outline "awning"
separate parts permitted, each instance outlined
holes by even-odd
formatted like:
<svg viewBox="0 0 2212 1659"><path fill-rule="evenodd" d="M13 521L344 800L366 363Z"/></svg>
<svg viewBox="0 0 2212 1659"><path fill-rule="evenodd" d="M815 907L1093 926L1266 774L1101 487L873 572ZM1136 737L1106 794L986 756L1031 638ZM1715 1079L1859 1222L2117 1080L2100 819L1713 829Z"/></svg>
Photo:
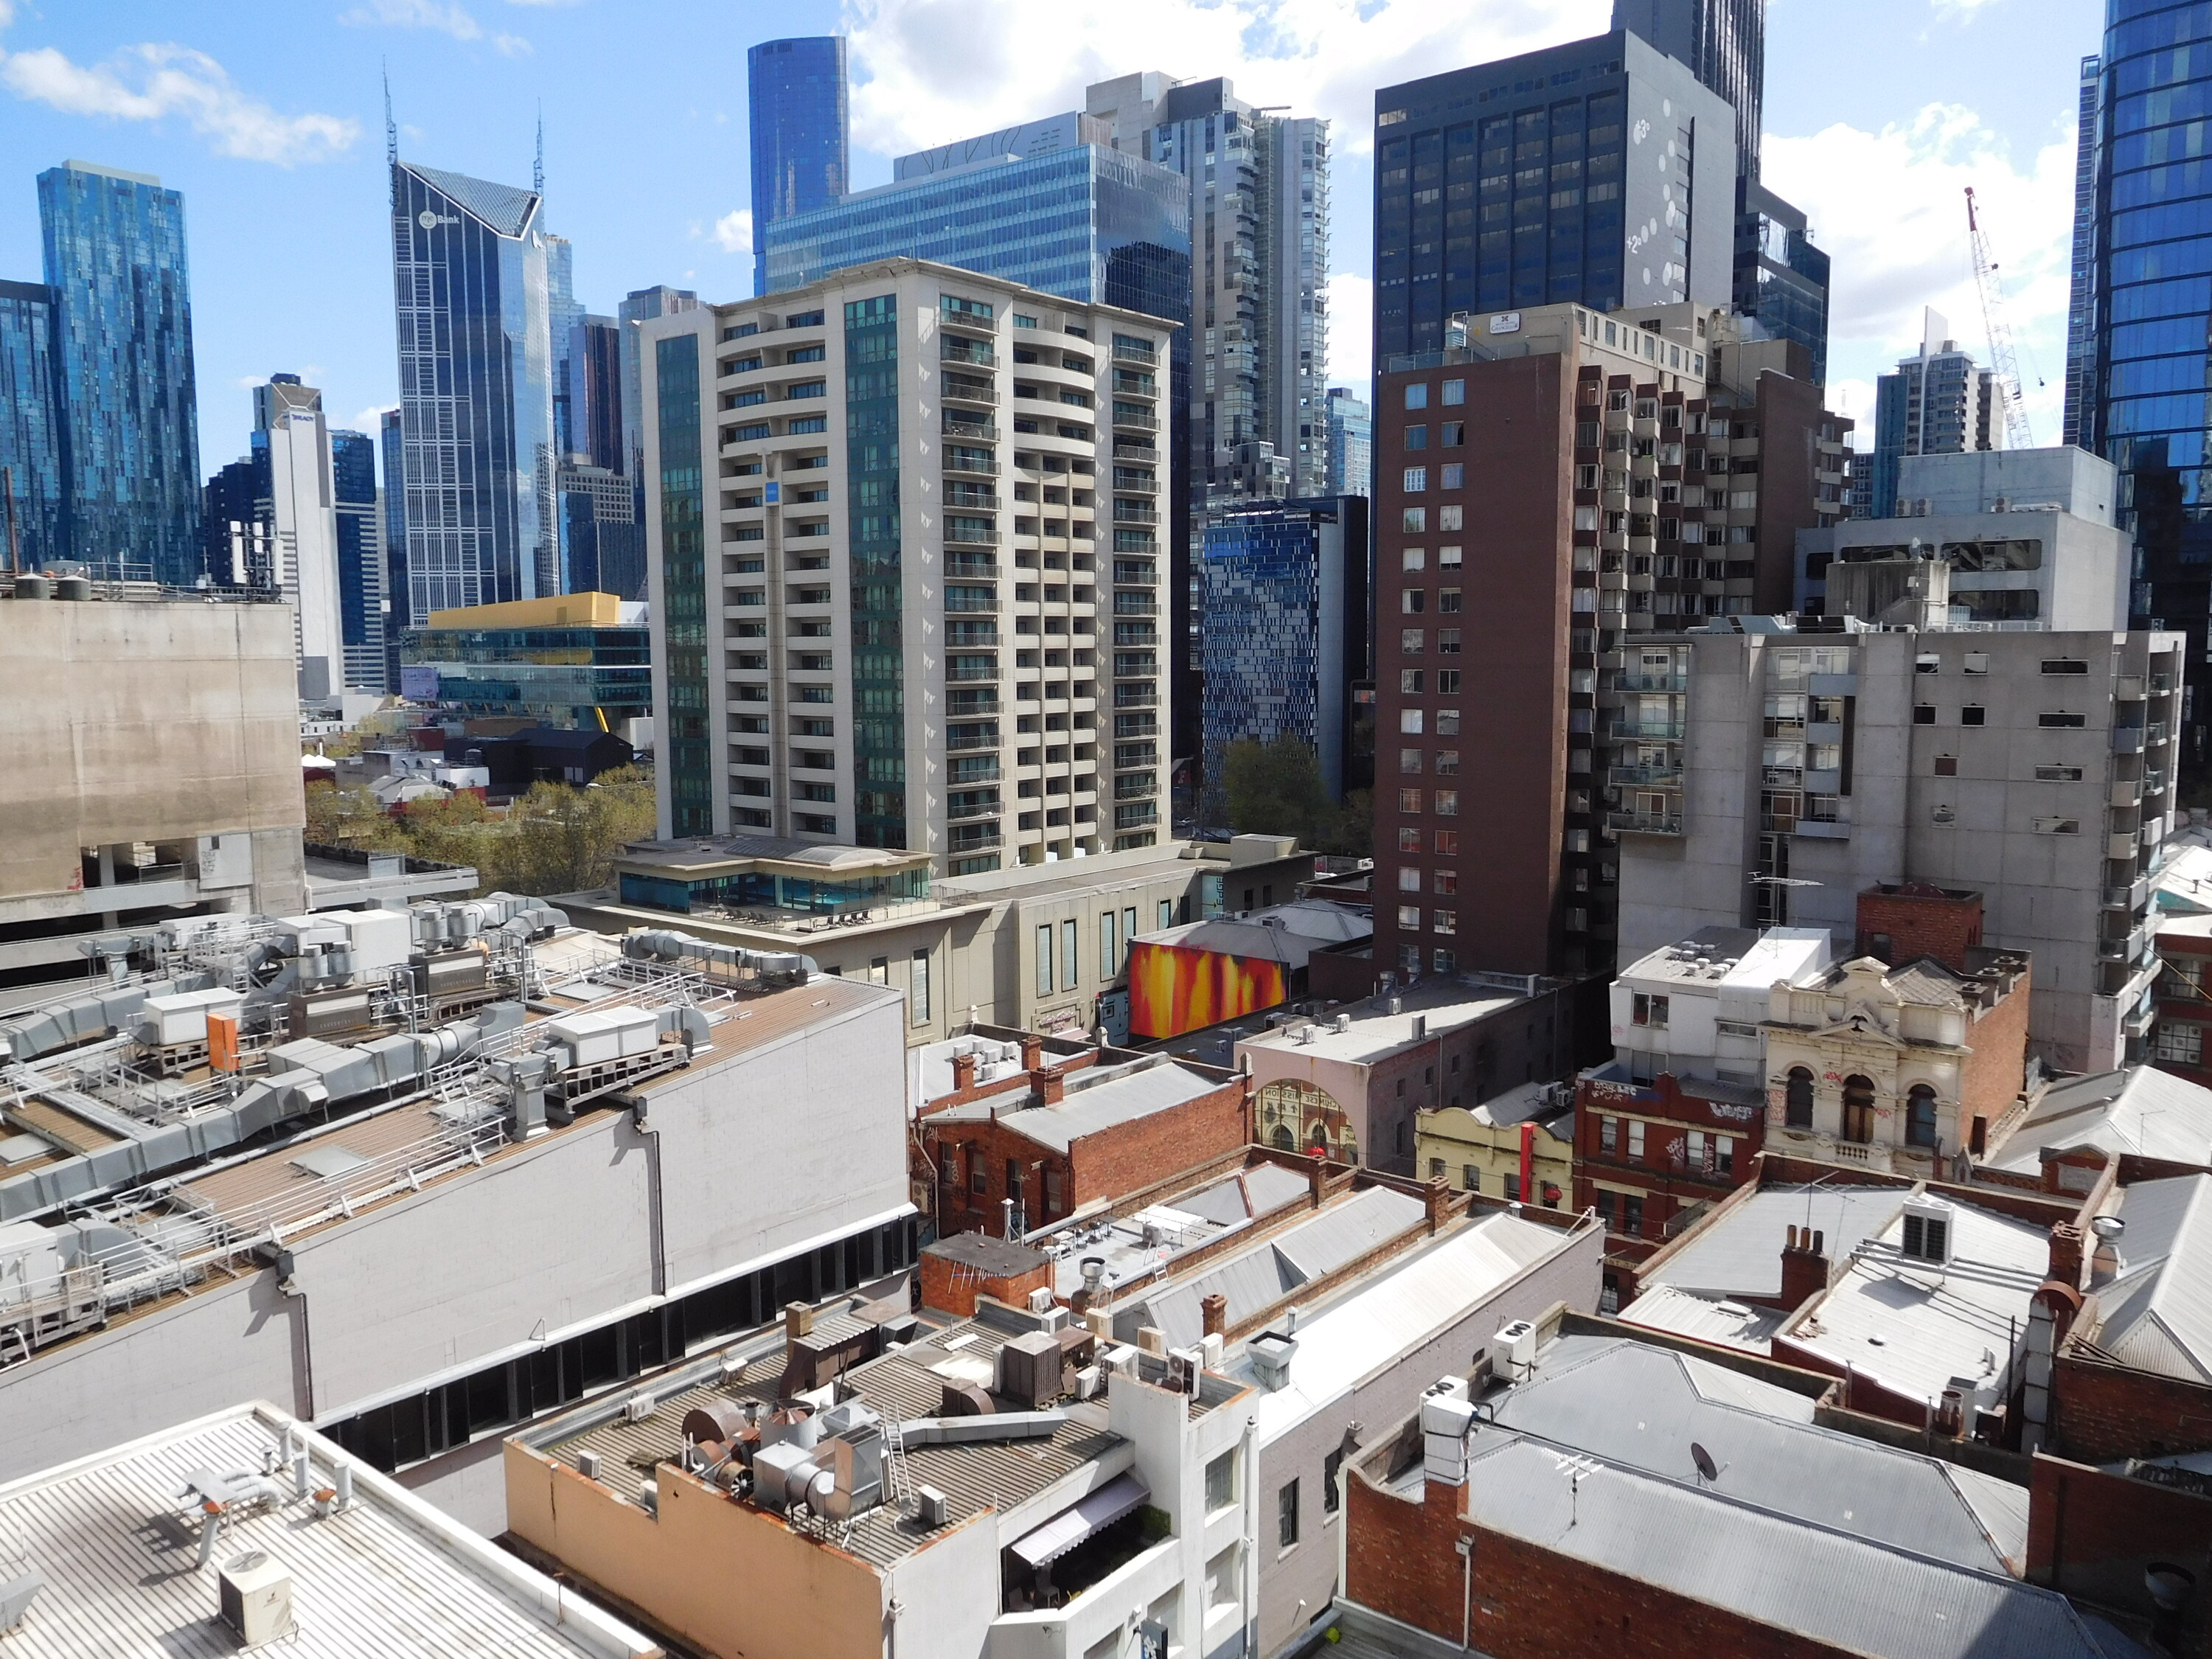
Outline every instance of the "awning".
<svg viewBox="0 0 2212 1659"><path fill-rule="evenodd" d="M1010 1546L1012 1553L1032 1568L1041 1567L1070 1551L1107 1526L1149 1501L1149 1489L1133 1474L1123 1474Z"/></svg>

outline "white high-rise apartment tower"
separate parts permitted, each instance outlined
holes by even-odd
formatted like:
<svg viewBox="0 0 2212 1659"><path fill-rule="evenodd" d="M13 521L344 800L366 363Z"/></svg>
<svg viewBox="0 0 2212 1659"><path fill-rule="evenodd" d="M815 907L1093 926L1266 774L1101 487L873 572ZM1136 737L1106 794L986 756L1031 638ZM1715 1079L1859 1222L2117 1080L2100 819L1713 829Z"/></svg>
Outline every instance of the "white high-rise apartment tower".
<svg viewBox="0 0 2212 1659"><path fill-rule="evenodd" d="M345 678L335 494L330 441L319 390L302 385L296 375L279 374L253 390L257 441L267 445L275 584L293 600L295 609L301 696L313 700L335 695Z"/></svg>

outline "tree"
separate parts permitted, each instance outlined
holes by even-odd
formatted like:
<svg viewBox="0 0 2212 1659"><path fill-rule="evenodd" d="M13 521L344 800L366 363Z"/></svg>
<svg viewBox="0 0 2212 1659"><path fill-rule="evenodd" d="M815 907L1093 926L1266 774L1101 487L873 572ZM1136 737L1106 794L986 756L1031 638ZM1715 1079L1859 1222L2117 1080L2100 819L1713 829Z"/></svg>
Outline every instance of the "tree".
<svg viewBox="0 0 2212 1659"><path fill-rule="evenodd" d="M1334 837L1339 810L1330 798L1314 749L1287 732L1264 744L1248 738L1231 744L1224 763L1224 788L1232 832L1296 836L1302 846L1316 847Z"/></svg>

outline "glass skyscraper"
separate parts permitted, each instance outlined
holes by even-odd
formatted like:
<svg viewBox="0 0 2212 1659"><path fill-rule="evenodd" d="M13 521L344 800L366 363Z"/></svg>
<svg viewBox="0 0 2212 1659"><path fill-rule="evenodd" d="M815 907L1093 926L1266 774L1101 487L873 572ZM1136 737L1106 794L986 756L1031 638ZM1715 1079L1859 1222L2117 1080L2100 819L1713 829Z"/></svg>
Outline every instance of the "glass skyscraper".
<svg viewBox="0 0 2212 1659"><path fill-rule="evenodd" d="M1769 336L1804 344L1810 357L1810 379L1815 386L1825 386L1831 264L1829 256L1812 243L1805 215L1749 177L1740 179L1733 301L1738 314L1756 319Z"/></svg>
<svg viewBox="0 0 2212 1659"><path fill-rule="evenodd" d="M830 205L844 195L849 180L847 43L843 37L810 37L766 41L750 47L748 53L750 182L756 295L768 292L768 226L778 220Z"/></svg>
<svg viewBox="0 0 2212 1659"><path fill-rule="evenodd" d="M1327 490L1331 495L1371 495L1372 410L1370 404L1348 387L1330 387L1326 400L1328 437Z"/></svg>
<svg viewBox="0 0 2212 1659"><path fill-rule="evenodd" d="M97 564L112 562L182 586L200 574L200 476L188 274L182 196L154 178L71 161L38 178L46 284L58 295L58 400L65 434L61 538L68 556Z"/></svg>
<svg viewBox="0 0 2212 1659"><path fill-rule="evenodd" d="M1700 82L1727 101L1735 112L1735 131L1740 173L1748 179L1758 179L1762 108L1765 0L1614 0L1611 27L1634 33L1688 67Z"/></svg>
<svg viewBox="0 0 2212 1659"><path fill-rule="evenodd" d="M33 568L61 556L63 550L64 427L60 410L57 350L58 295L44 284L0 281L0 468L7 468L19 568ZM7 535L5 518L0 516L0 539Z"/></svg>
<svg viewBox="0 0 2212 1659"><path fill-rule="evenodd" d="M381 692L389 685L385 635L386 570L377 477L376 442L365 433L335 428L329 433L334 504L342 642L347 687Z"/></svg>
<svg viewBox="0 0 2212 1659"><path fill-rule="evenodd" d="M2118 467L2120 522L2136 535L2140 584L2132 608L2152 626L2187 631L2191 660L2203 660L2212 599L2212 501L2207 495L2208 386L2212 384L2206 317L2212 313L2212 15L2203 5L2108 0L2103 53L2085 69L2084 105L2095 114L2081 164L2075 276L2069 335L2068 434ZM2185 714L2180 764L2191 774L2203 773L2212 706L2198 696Z"/></svg>
<svg viewBox="0 0 2212 1659"><path fill-rule="evenodd" d="M537 193L398 161L391 170L406 543L406 625L423 625L430 611L533 598L561 591L547 241Z"/></svg>
<svg viewBox="0 0 2212 1659"><path fill-rule="evenodd" d="M1225 758L1231 744L1247 738L1265 744L1287 733L1315 749L1323 780L1334 797L1343 795L1352 719L1351 685L1368 674L1369 568L1366 500L1357 496L1249 506L1222 512L1204 528L1200 563L1205 597L1202 820L1218 825L1226 823Z"/></svg>
<svg viewBox="0 0 2212 1659"><path fill-rule="evenodd" d="M392 408L380 415L378 438L383 479L380 495L385 564L385 642L386 685L394 692L399 689L399 639L410 623L404 487L402 482L404 434L400 410Z"/></svg>
<svg viewBox="0 0 2212 1659"><path fill-rule="evenodd" d="M645 413L641 406L641 370L636 325L648 319L699 308L696 293L657 285L629 293L617 307L617 346L621 403L619 414L623 460L619 466L637 487L642 501L644 488Z"/></svg>
<svg viewBox="0 0 2212 1659"><path fill-rule="evenodd" d="M1736 112L1683 64L1634 33L1616 32L1382 89L1376 94L1374 360L1379 370L1393 356L1442 349L1449 318L1572 301L1596 310L1680 301L1728 306L1733 285Z"/></svg>

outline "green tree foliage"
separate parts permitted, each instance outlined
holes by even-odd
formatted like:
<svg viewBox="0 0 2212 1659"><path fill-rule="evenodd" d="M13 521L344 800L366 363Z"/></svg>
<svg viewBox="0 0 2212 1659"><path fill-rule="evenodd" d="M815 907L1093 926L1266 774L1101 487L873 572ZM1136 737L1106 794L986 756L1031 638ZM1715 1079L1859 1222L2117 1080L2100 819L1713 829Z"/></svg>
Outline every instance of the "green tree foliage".
<svg viewBox="0 0 2212 1659"><path fill-rule="evenodd" d="M503 808L490 807L470 792L410 803L397 814L387 813L368 788L309 790L307 839L371 851L396 852L477 870L480 893L498 890L546 895L611 885L613 855L624 842L652 836L656 820L653 775L641 767L611 769L589 787L541 782Z"/></svg>

